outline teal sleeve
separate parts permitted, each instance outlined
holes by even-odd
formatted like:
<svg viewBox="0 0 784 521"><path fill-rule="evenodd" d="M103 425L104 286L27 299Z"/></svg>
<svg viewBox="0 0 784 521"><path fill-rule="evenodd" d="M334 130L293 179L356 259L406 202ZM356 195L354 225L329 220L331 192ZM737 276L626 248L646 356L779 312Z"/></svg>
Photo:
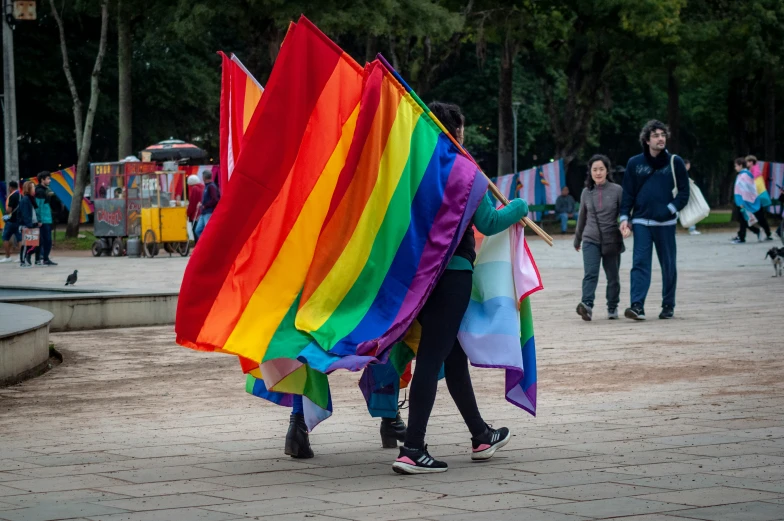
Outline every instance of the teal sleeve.
<svg viewBox="0 0 784 521"><path fill-rule="evenodd" d="M518 198L511 201L509 205L500 209L496 210L489 194L485 195L476 212L474 218L474 223L477 230L485 236L489 236L497 234L508 228L528 214L528 205L526 201Z"/></svg>

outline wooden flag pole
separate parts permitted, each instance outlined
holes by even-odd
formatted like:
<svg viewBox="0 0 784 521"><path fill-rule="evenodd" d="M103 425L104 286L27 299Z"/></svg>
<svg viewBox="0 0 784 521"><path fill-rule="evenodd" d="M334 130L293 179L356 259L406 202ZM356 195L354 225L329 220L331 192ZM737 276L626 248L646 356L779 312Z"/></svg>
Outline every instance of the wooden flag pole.
<svg viewBox="0 0 784 521"><path fill-rule="evenodd" d="M549 246L553 247L553 238L540 227L528 217L524 217L522 220L522 224L529 227L546 242ZM502 204L507 205L509 204L509 200L503 195L495 184L488 178L489 188L493 194ZM482 172L485 176L487 179L487 175Z"/></svg>

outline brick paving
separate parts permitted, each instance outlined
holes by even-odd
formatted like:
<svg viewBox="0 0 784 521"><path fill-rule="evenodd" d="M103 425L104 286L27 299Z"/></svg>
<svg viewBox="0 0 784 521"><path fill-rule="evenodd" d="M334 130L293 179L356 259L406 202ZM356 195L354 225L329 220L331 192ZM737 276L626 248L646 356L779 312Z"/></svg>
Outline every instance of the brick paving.
<svg viewBox="0 0 784 521"><path fill-rule="evenodd" d="M367 417L355 374L341 373L331 377L336 414L311 435L316 458L296 461L282 455L288 411L246 395L237 362L229 357L192 352L174 345L172 328L149 328L52 335L66 362L42 377L0 391L0 520L39 521L66 519L119 521L264 519L321 521L350 520L477 520L574 521L606 518L640 521L784 521L784 399L781 320L784 279L775 279L763 256L770 243L731 246L726 233L677 238L681 262L676 320L665 322L655 319L660 286L657 269L647 309L651 319L644 323L606 321L598 308L594 323L583 323L573 310L579 299L581 261L567 240L558 240L554 249L532 243L547 288L533 299L539 368L539 414L536 419L502 401L503 376L495 370L473 370L475 386L486 421L511 427L515 438L488 463L471 463L469 437L442 383L428 434L431 453L449 462L449 473L407 478L390 472L396 451L381 449L377 422ZM182 271L182 261L110 259L105 265L86 259L96 272L125 263L139 272L141 263L160 263L147 282ZM622 306L628 304L629 253L622 261ZM84 261L64 257L64 264Z"/></svg>

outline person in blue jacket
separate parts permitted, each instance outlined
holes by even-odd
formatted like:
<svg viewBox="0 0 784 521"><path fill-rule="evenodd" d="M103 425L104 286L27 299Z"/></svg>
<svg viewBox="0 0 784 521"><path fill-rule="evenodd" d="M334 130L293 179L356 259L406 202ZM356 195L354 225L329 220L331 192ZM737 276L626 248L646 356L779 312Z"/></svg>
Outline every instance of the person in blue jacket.
<svg viewBox="0 0 784 521"><path fill-rule="evenodd" d="M19 218L20 226L23 230L26 228L31 229L40 227L40 223L38 219L36 210L37 204L35 194L35 184L30 181L24 183L19 206ZM20 255L20 267L24 268L28 268L32 267L31 258L32 254L36 251L37 247L28 247L23 245Z"/></svg>
<svg viewBox="0 0 784 521"><path fill-rule="evenodd" d="M626 309L625 317L636 320L645 320L644 305L651 281L652 251L655 246L662 272L663 284L662 310L659 319L671 319L674 313L677 278L676 261L676 227L678 212L686 206L689 196L689 183L688 172L682 159L676 155L673 161L666 147L669 131L665 123L652 119L643 127L639 139L644 152L628 160L623 180L623 194L620 212L620 229L625 238L634 233L633 266L631 272L631 307ZM671 163L674 164L676 184L673 178Z"/></svg>
<svg viewBox="0 0 784 521"><path fill-rule="evenodd" d="M457 338L458 330L468 306L472 289L473 266L476 256L473 226L469 225L445 271L434 288L418 317L422 330L410 392L408 425L404 444L397 459L393 464L393 471L403 474L415 474L445 472L449 466L429 455L425 443L426 429L436 396L439 373L443 364L447 387L472 436L472 460L487 460L510 440L511 435L508 428L494 429L485 423L478 409L470 377L467 357ZM505 207L497 211L490 196L486 193L471 222L483 235L495 235L519 221L529 212L527 202L517 198ZM456 140L462 144L464 135L464 117L456 105L433 103L429 108Z"/></svg>

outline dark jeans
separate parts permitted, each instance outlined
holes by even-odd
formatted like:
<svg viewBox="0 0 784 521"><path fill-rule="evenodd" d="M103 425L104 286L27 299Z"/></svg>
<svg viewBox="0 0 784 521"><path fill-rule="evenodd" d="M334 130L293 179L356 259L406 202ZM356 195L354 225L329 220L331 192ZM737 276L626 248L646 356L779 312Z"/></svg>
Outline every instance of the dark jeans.
<svg viewBox="0 0 784 521"><path fill-rule="evenodd" d="M662 272L662 305L674 307L677 281L676 256L676 225L666 226L648 226L633 224L634 237L633 266L631 272L631 304L638 303L644 306L651 280L652 251L655 246Z"/></svg>
<svg viewBox="0 0 784 521"><path fill-rule="evenodd" d="M617 309L620 299L620 283L619 272L621 255L610 256L602 255L600 245L584 241L582 247L584 266L584 276L582 286L582 302L590 308L594 307L595 292L599 279L600 265L603 266L607 281L606 296L608 310Z"/></svg>
<svg viewBox="0 0 784 521"><path fill-rule="evenodd" d="M471 382L466 355L457 339L458 330L469 303L472 286L472 272L447 270L440 279L418 317L422 330L410 392L409 416L405 447L423 449L426 430L436 395L439 373L443 363L448 390L472 435L479 437L487 428L479 412Z"/></svg>
<svg viewBox="0 0 784 521"><path fill-rule="evenodd" d="M760 229L757 225L749 226L747 221L743 216L743 214L739 212L739 218L740 228L738 232L738 238L745 241L747 229L751 230L755 235L760 235ZM767 237L771 237L771 232L765 213L765 209L761 208L753 214L758 220L759 225L764 229Z"/></svg>
<svg viewBox="0 0 784 521"><path fill-rule="evenodd" d="M43 262L49 262L49 257L52 246L52 224L41 224L40 231L40 243L35 252L36 263L43 258Z"/></svg>

